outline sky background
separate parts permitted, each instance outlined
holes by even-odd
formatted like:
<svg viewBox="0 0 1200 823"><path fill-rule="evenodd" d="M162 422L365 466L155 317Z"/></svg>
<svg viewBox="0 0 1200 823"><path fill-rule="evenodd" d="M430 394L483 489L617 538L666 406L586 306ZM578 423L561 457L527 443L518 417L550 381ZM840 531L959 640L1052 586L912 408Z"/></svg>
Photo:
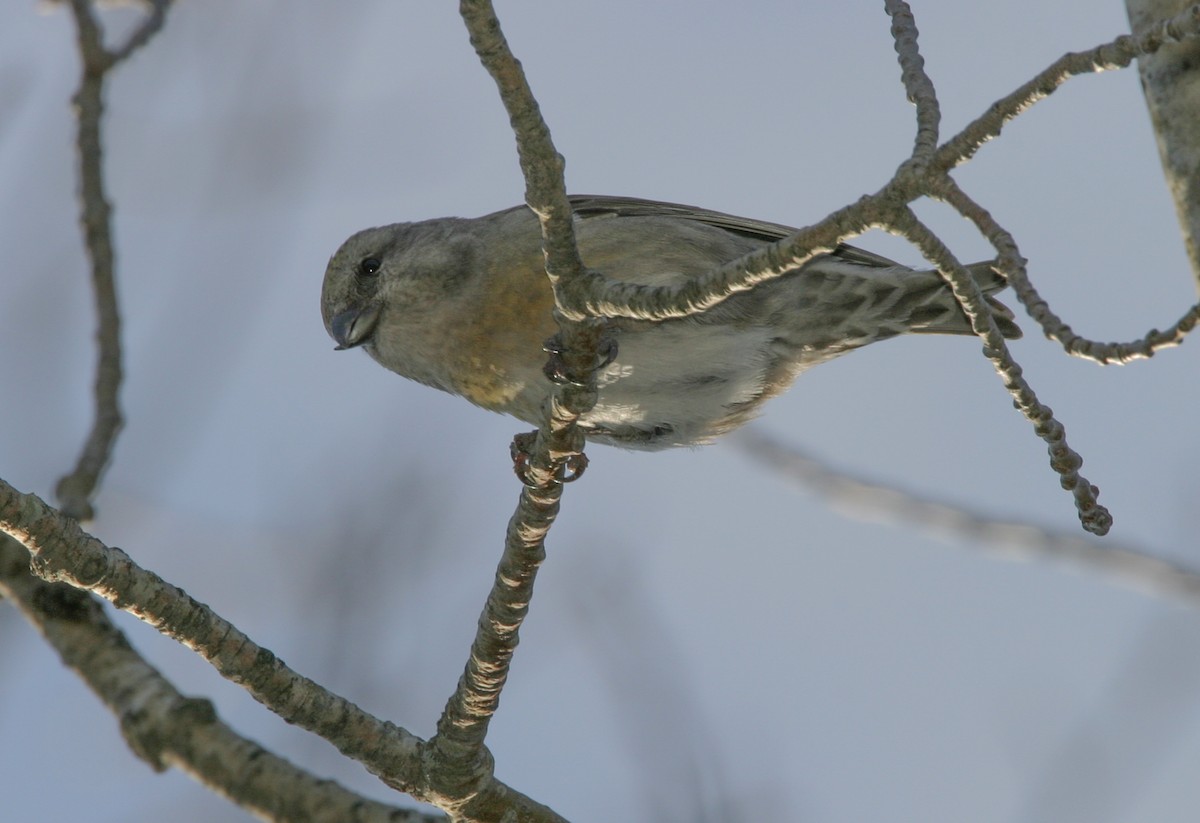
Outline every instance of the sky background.
<svg viewBox="0 0 1200 823"><path fill-rule="evenodd" d="M520 424L385 372L360 352L334 353L317 302L325 261L347 235L366 226L446 215L476 216L522 202L523 188L506 116L450 2L287 3L280 0L180 2L152 43L110 77L105 125L126 351L125 425L90 531L208 604L305 675L422 736L428 736L461 670L518 491L506 450ZM489 744L501 779L574 820L693 821L1193 821L1200 796L1200 618L1195 609L1043 560L1015 564L967 543L843 512L757 463L734 443L647 455L594 446L589 474L567 491ZM569 191L652 197L802 226L882 185L910 150L914 129L881 3L500 2L498 12L563 155ZM1016 237L1042 296L1083 336L1126 341L1173 323L1196 298L1134 69L1079 78L1011 124L955 178ZM74 462L90 422L94 319L76 218L70 98L78 71L71 18L63 8L9 2L0 13L0 380L3 390L0 477L44 498ZM1037 439L970 338L913 338L876 345L805 374L754 426L848 470L1002 517L1078 532L1076 514ZM1027 320L1014 352L1039 396L1054 409L1116 521L1109 539L1197 566L1199 343L1121 368L1068 358ZM175 772L156 776L124 747L114 719L12 609L0 605L0 788L6 820L243 821L249 816ZM940 95L946 137L1062 53L1103 43L1128 29L1122 4L1033 0L986 4L916 0L922 54ZM122 614L131 641L187 693L212 697L225 721L282 755L375 797L406 803L326 744L279 721L189 652ZM987 244L947 208L919 206L962 260L990 257ZM915 265L917 252L878 232L854 242Z"/></svg>

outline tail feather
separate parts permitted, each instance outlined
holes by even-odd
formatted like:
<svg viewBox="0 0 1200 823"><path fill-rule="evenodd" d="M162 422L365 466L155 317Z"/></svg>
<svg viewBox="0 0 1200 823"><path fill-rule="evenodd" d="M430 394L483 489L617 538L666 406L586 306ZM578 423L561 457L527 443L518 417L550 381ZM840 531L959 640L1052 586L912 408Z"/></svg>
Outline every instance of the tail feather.
<svg viewBox="0 0 1200 823"><path fill-rule="evenodd" d="M913 333L973 334L969 322L938 272L922 273L936 279L936 283L930 282L931 290L937 289L932 301L921 301L923 305L912 313L909 331ZM1023 335L1012 310L993 295L1007 287L1007 279L988 262L969 265L967 269L983 293L1000 332L1007 339L1020 339ZM920 315L921 311L927 312L925 320ZM919 292L925 290L918 287L915 291Z"/></svg>
<svg viewBox="0 0 1200 823"><path fill-rule="evenodd" d="M877 255L850 246L841 246L833 253L804 269L809 282L808 297L815 306L819 304L829 325L843 324L848 328L847 338L864 337L854 346L906 333L969 335L973 333L965 314L959 306L943 277L936 270L914 270ZM999 329L1005 338L1018 340L1022 335L1011 309L993 296L1008 286L1007 278L988 261L969 265L967 269L985 296ZM848 333L861 328L863 335Z"/></svg>

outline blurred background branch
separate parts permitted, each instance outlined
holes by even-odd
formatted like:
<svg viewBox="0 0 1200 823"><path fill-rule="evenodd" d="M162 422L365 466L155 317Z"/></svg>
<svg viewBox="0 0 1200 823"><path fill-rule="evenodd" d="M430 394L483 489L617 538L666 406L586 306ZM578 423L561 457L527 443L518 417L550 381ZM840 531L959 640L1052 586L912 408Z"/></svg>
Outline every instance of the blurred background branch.
<svg viewBox="0 0 1200 823"><path fill-rule="evenodd" d="M979 545L991 554L1010 560L1043 560L1060 563L1110 578L1115 582L1156 596L1179 599L1193 607L1200 607L1200 570L1178 563L1146 549L1109 540L1099 541L1017 520L1006 520L989 516L966 505L922 496L893 483L881 483L835 468L796 445L768 435L753 426L731 436L744 453L802 488L826 499L834 507L854 517L912 527L948 540Z"/></svg>

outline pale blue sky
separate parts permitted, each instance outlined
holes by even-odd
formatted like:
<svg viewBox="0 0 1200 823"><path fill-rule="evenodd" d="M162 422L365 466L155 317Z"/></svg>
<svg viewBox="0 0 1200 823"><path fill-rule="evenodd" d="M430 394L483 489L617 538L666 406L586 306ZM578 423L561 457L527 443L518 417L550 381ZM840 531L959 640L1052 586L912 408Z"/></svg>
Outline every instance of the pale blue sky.
<svg viewBox="0 0 1200 823"><path fill-rule="evenodd" d="M112 78L106 131L127 351L126 426L100 496L93 532L218 610L295 667L381 715L426 736L459 674L518 490L506 454L516 423L387 373L359 352L333 353L316 300L326 259L350 232L370 225L451 214L476 215L521 202L523 191L506 117L450 3L315 3L181 2L158 38ZM1037 821L1193 821L1200 746L1200 614L1044 561L1017 565L901 527L852 519L758 467L729 443L668 454L630 454L595 446L589 475L568 490L490 743L501 778L574 820ZM566 161L570 190L673 200L802 225L882 185L911 147L913 128L881 3L620 3L500 3L499 11ZM1042 295L1082 334L1126 341L1171 324L1195 297L1134 71L1080 78L1012 124L956 178L1016 236ZM7 257L0 311L0 385L7 387L0 477L45 497L74 459L88 424L93 322L73 203L70 97L77 74L69 14L23 2L0 11L0 245ZM886 342L810 372L756 424L843 467L1004 516L1075 530L1074 506L974 340L921 338ZM1027 337L1013 348L1038 393L1058 414L1117 521L1111 538L1196 563L1198 344L1120 369L1069 359L1024 319ZM241 821L247 816L176 773L158 777L126 751L114 721L21 620L0 603L0 782L10 820ZM946 136L1064 51L1088 48L1128 29L1122 5L1023 0L997 4L915 1L925 63L939 90ZM213 697L224 719L287 757L383 799L390 795L360 768L270 715L184 650L125 618L133 642L189 693ZM946 209L921 208L963 258L989 257L987 246ZM857 241L908 263L919 256L882 234Z"/></svg>

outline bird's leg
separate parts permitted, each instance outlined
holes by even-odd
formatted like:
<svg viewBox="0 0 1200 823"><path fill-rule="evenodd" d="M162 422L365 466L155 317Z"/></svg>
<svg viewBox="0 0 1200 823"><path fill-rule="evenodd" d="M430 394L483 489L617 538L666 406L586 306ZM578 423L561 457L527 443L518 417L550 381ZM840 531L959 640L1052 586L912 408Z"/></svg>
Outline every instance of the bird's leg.
<svg viewBox="0 0 1200 823"><path fill-rule="evenodd" d="M570 383L577 385L585 385L585 381L581 376L572 373L563 356L566 350L560 334L558 332L543 343L543 349L549 356L543 368L543 372L550 381L560 385ZM604 368L615 360L619 349L616 340L610 333L605 333L599 344L597 361L593 367L596 372Z"/></svg>
<svg viewBox="0 0 1200 823"><path fill-rule="evenodd" d="M523 484L532 488L541 488L543 484L536 482L531 471L532 467L530 462L538 431L516 433L510 446L510 455L512 459L514 472ZM588 457L580 452L567 458L562 467L561 483L572 482L582 476L588 465Z"/></svg>

